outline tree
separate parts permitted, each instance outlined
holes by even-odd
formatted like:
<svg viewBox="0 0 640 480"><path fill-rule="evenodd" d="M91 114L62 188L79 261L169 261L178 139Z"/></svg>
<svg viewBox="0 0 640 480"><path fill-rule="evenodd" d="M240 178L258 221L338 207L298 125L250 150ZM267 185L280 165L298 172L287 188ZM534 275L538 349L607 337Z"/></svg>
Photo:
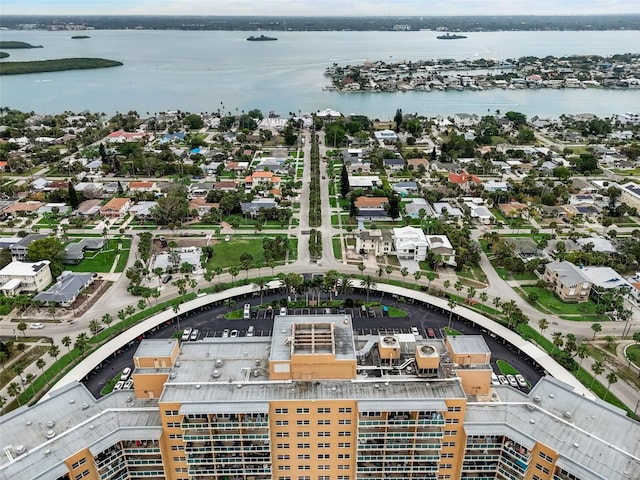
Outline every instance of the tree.
<svg viewBox="0 0 640 480"><path fill-rule="evenodd" d="M256 278L254 281L254 288L258 289L260 293L260 297L261 305L263 300L263 295L264 289L268 286L269 282L266 279L262 278Z"/></svg>
<svg viewBox="0 0 640 480"><path fill-rule="evenodd" d="M578 345L576 352L577 356L581 359L579 363L581 368L582 361L588 356L589 356L589 347L586 343L582 343Z"/></svg>
<svg viewBox="0 0 640 480"><path fill-rule="evenodd" d="M342 170L341 171L341 175L340 190L342 198L344 198L349 194L350 190L349 178L347 169L346 164L343 164Z"/></svg>
<svg viewBox="0 0 640 480"><path fill-rule="evenodd" d="M48 354L52 357L57 361L59 353L60 353L59 347L56 345L52 345L49 347Z"/></svg>
<svg viewBox="0 0 640 480"><path fill-rule="evenodd" d="M593 340L595 340L596 334L602 330L602 328L601 324L597 323L593 323L591 326L591 330L592 329L594 333L593 336Z"/></svg>
<svg viewBox="0 0 640 480"><path fill-rule="evenodd" d="M456 301L452 298L450 297L448 301L448 306L450 310L450 313L448 323L448 327L450 330L451 326L452 316L453 310L457 305Z"/></svg>
<svg viewBox="0 0 640 480"><path fill-rule="evenodd" d="M362 274L366 268L366 267L363 262L360 262L357 266L357 267L360 272L360 274Z"/></svg>
<svg viewBox="0 0 640 480"><path fill-rule="evenodd" d="M538 320L538 325L541 335L543 335L545 330L548 328L549 324L549 323L546 319L542 318L543 319Z"/></svg>
<svg viewBox="0 0 640 480"><path fill-rule="evenodd" d="M236 283L235 282L235 279L239 273L240 271L240 269L236 266L231 266L228 271L231 276L232 276L232 284Z"/></svg>
<svg viewBox="0 0 640 480"><path fill-rule="evenodd" d="M400 199L398 195L393 195L388 199L388 203L386 205L386 212L388 216L394 220L400 216Z"/></svg>
<svg viewBox="0 0 640 480"><path fill-rule="evenodd" d="M618 381L618 377L617 376L614 372L611 372L606 376L607 380L607 390L603 398L604 401L608 395L610 388L610 386Z"/></svg>
<svg viewBox="0 0 640 480"><path fill-rule="evenodd" d="M376 289L377 286L374 279L370 275L366 275L362 281L362 285L364 289L365 288L367 296L367 303L369 302L369 298L370 292L372 289Z"/></svg>
<svg viewBox="0 0 640 480"><path fill-rule="evenodd" d="M0 363L2 363L3 371L5 368L5 363L9 356L7 352L5 351L0 351Z"/></svg>
<svg viewBox="0 0 640 480"><path fill-rule="evenodd" d="M84 355L84 352L89 342L89 340L88 335L84 332L83 332L79 334L78 335L74 344L74 348L76 348L81 351L81 356Z"/></svg>
<svg viewBox="0 0 640 480"><path fill-rule="evenodd" d="M444 289L447 290L449 289L451 285L451 281L447 279L447 280L444 281L443 284Z"/></svg>
<svg viewBox="0 0 640 480"><path fill-rule="evenodd" d="M21 386L16 382L12 382L7 386L7 391L11 397L16 397L19 406L21 405L20 402L19 395L21 391Z"/></svg>
<svg viewBox="0 0 640 480"><path fill-rule="evenodd" d="M461 281L459 280L457 281L456 281L454 285L454 289L455 289L459 297L459 292L463 289L463 285Z"/></svg>
<svg viewBox="0 0 640 480"><path fill-rule="evenodd" d="M33 380L37 377L32 373L28 373L25 377L25 382L26 384L31 386L31 392L32 396L35 396L35 391L33 385Z"/></svg>
<svg viewBox="0 0 640 480"><path fill-rule="evenodd" d="M640 342L640 331L638 331L633 333L632 337L636 344L639 344Z"/></svg>
<svg viewBox="0 0 640 480"><path fill-rule="evenodd" d="M556 348L560 348L564 345L563 334L558 331L554 331L552 335L552 342L554 346L554 347L551 352L551 355L555 350Z"/></svg>
<svg viewBox="0 0 640 480"><path fill-rule="evenodd" d="M124 332L125 328L126 313L124 309L122 309L117 312L117 315L120 320L121 320L122 324L122 329Z"/></svg>
<svg viewBox="0 0 640 480"><path fill-rule="evenodd" d="M427 290L430 291L430 286L432 281L436 279L437 275L434 271L429 271L426 273L426 277L428 281L428 283Z"/></svg>
<svg viewBox="0 0 640 480"><path fill-rule="evenodd" d="M157 199L156 206L151 209L151 215L155 222L160 225L164 225L175 224L183 221L188 214L188 201L187 197L188 193L186 187L182 186L177 186L172 189L164 196Z"/></svg>
<svg viewBox="0 0 640 480"><path fill-rule="evenodd" d="M36 360L36 367L41 371L41 375L44 371L44 367L46 366L46 363L44 359L40 358Z"/></svg>
<svg viewBox="0 0 640 480"><path fill-rule="evenodd" d="M593 389L593 386L597 377L598 376L604 372L604 366L602 362L600 361L596 361L592 364L591 369L594 374L590 388L591 389Z"/></svg>
<svg viewBox="0 0 640 480"><path fill-rule="evenodd" d="M402 109L397 109L394 117L394 121L396 125L395 129L396 133L399 132L403 121L403 114Z"/></svg>
<svg viewBox="0 0 640 480"><path fill-rule="evenodd" d="M89 323L89 328L91 332L93 335L97 334L101 327L99 321L95 319L92 319Z"/></svg>
<svg viewBox="0 0 640 480"><path fill-rule="evenodd" d="M76 191L72 182L68 182L68 191L69 203L72 209L74 210L78 208L79 204L79 200Z"/></svg>
<svg viewBox="0 0 640 480"><path fill-rule="evenodd" d="M615 337L611 335L606 335L604 338L606 344L606 348L610 350L615 340Z"/></svg>
<svg viewBox="0 0 640 480"><path fill-rule="evenodd" d="M391 265L386 265L385 268L385 273L387 274L387 278L388 280L390 279L390 275L393 271L393 266Z"/></svg>
<svg viewBox="0 0 640 480"><path fill-rule="evenodd" d="M64 346L68 348L68 349L70 353L70 346L72 343L72 339L68 336L64 336L61 340L61 342Z"/></svg>
<svg viewBox="0 0 640 480"><path fill-rule="evenodd" d="M33 241L28 247L27 252L27 257L30 261L35 262L42 260L48 260L52 262L58 259L64 251L64 246L56 237L47 237L45 238Z"/></svg>
<svg viewBox="0 0 640 480"><path fill-rule="evenodd" d="M27 335L26 334L25 332L27 328L27 326L26 322L22 321L23 322L19 322L16 328L21 332L23 333L23 337Z"/></svg>
<svg viewBox="0 0 640 480"><path fill-rule="evenodd" d="M406 288L406 277L408 276L409 272L407 268L408 267L403 267L400 271L401 274L403 278L403 283Z"/></svg>
<svg viewBox="0 0 640 480"><path fill-rule="evenodd" d="M418 282L422 275L422 272L419 270L418 270L414 272L414 278L416 281L416 290L417 288Z"/></svg>
<svg viewBox="0 0 640 480"><path fill-rule="evenodd" d="M112 315L108 313L105 313L102 318L102 322L107 326L107 329L109 326L113 321L114 320Z"/></svg>

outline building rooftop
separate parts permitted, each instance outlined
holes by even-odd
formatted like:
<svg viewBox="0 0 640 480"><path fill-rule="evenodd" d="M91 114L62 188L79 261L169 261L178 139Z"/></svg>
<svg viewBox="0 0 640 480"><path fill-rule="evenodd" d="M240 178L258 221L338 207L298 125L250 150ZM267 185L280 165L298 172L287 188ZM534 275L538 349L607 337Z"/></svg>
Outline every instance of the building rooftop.
<svg viewBox="0 0 640 480"><path fill-rule="evenodd" d="M451 347L454 354L490 354L491 352L484 339L481 335L460 335L458 336L449 336L447 339Z"/></svg>

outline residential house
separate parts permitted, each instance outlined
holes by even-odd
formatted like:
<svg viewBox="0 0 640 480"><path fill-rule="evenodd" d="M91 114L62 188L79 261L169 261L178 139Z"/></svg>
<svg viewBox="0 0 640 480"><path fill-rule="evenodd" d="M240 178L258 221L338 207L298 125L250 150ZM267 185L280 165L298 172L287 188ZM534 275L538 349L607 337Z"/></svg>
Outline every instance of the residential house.
<svg viewBox="0 0 640 480"><path fill-rule="evenodd" d="M352 190L358 189L362 189L369 192L374 189L382 186L382 182L378 176L349 175L349 185Z"/></svg>
<svg viewBox="0 0 640 480"><path fill-rule="evenodd" d="M359 164L363 163L364 153L363 149L356 149L351 148L342 150L342 159L344 164Z"/></svg>
<svg viewBox="0 0 640 480"><path fill-rule="evenodd" d="M101 206L102 201L99 199L93 199L89 200L86 200L80 203L78 207L75 212L76 215L87 216L91 216L99 214Z"/></svg>
<svg viewBox="0 0 640 480"><path fill-rule="evenodd" d="M84 251L87 250L96 251L102 249L105 245L105 240L100 237L94 237L90 238L86 238L82 239L78 242L71 243L66 246L64 257L62 262L66 264L78 264L84 259Z"/></svg>
<svg viewBox="0 0 640 480"><path fill-rule="evenodd" d="M47 305L59 305L64 307L68 307L72 305L80 294L82 292L93 283L96 276L96 273L75 273L66 271L59 277L57 282L45 291L39 292L33 299L39 301Z"/></svg>
<svg viewBox="0 0 640 480"><path fill-rule="evenodd" d="M424 210L426 216L433 216L434 212L428 202L423 198L412 198L407 202L405 204L405 215L413 219L417 219L420 218L420 210Z"/></svg>
<svg viewBox="0 0 640 480"><path fill-rule="evenodd" d="M37 240L45 239L48 236L44 234L28 234L17 242L10 246L11 255L14 261L21 261L27 259L28 248L30 244Z"/></svg>
<svg viewBox="0 0 640 480"><path fill-rule="evenodd" d="M225 180L223 181L219 181L215 183L213 188L216 190L227 192L231 192L236 190L238 185L235 181L231 180Z"/></svg>
<svg viewBox="0 0 640 480"><path fill-rule="evenodd" d="M428 235L425 237L427 244L427 248L429 252L440 255L442 264L448 266L456 267L455 253L456 253L450 241L446 235Z"/></svg>
<svg viewBox="0 0 640 480"><path fill-rule="evenodd" d="M478 185L482 184L482 180L477 176L463 171L460 173L456 173L452 172L448 174L448 181L458 186L465 191L470 191L472 184Z"/></svg>
<svg viewBox="0 0 640 480"><path fill-rule="evenodd" d="M392 172L400 171L404 169L406 165L406 163L404 159L400 157L395 157L393 158L384 158L383 163L385 170Z"/></svg>
<svg viewBox="0 0 640 480"><path fill-rule="evenodd" d="M257 217L261 209L262 210L268 210L273 208L277 208L277 202L272 198L257 198L249 202L241 202L241 208L243 215L253 217Z"/></svg>
<svg viewBox="0 0 640 480"><path fill-rule="evenodd" d="M38 201L28 201L26 202L17 202L11 205L4 209L4 212L10 214L22 212L27 213L34 213L38 211L42 207L43 203Z"/></svg>
<svg viewBox="0 0 640 480"><path fill-rule="evenodd" d="M245 190L247 193L256 188L261 189L273 190L274 189L280 189L281 178L277 176L272 172L268 171L264 171L260 172L255 172L251 175L246 176L244 180Z"/></svg>
<svg viewBox="0 0 640 480"><path fill-rule="evenodd" d="M127 198L114 197L101 207L100 214L104 216L109 217L119 218L125 215L129 210L131 206L131 200Z"/></svg>
<svg viewBox="0 0 640 480"><path fill-rule="evenodd" d="M610 267L600 266L588 266L580 269L580 273L592 284L591 295L597 297L608 291L619 290L629 293L634 290L632 284L616 271Z"/></svg>
<svg viewBox="0 0 640 480"><path fill-rule="evenodd" d="M429 160L425 158L409 158L411 159L406 159L406 162L409 167L413 167L416 171L421 166L425 168L426 171L429 168L430 164Z"/></svg>
<svg viewBox="0 0 640 480"><path fill-rule="evenodd" d="M464 214L461 209L454 205L448 202L437 202L433 204L433 208L435 215L441 218L447 217L450 218L460 218L464 216Z"/></svg>
<svg viewBox="0 0 640 480"><path fill-rule="evenodd" d="M481 224L488 225L494 222L495 218L487 206L483 205L479 205L472 203L465 204L469 207L470 211L470 215L472 219L476 222Z"/></svg>
<svg viewBox="0 0 640 480"><path fill-rule="evenodd" d="M526 262L533 259L538 257L539 251L537 245L533 239L525 237L520 238L506 238L505 243L510 247L517 257Z"/></svg>
<svg viewBox="0 0 640 480"><path fill-rule="evenodd" d="M527 204L516 202L512 202L504 204L499 204L498 207L504 217L508 219L513 217L522 216L526 216L528 211L529 206Z"/></svg>
<svg viewBox="0 0 640 480"><path fill-rule="evenodd" d="M377 140L381 141L396 142L398 139L398 135L392 130L387 129L383 130L374 132L374 135Z"/></svg>
<svg viewBox="0 0 640 480"><path fill-rule="evenodd" d="M453 120L455 124L459 127L470 127L475 125L480 122L480 118L477 114L458 113L453 115Z"/></svg>
<svg viewBox="0 0 640 480"><path fill-rule="evenodd" d="M420 191L419 190L417 182L413 181L401 181L403 182L398 182L391 185L393 191L403 196L411 195L416 194Z"/></svg>
<svg viewBox="0 0 640 480"><path fill-rule="evenodd" d="M390 230L372 229L362 229L356 236L356 251L358 252L370 254L377 256L389 255L392 252L393 240Z"/></svg>
<svg viewBox="0 0 640 480"><path fill-rule="evenodd" d="M427 252L429 244L422 229L414 227L408 227L394 228L393 231L394 249L398 258L407 259L417 261L422 261L426 260Z"/></svg>
<svg viewBox="0 0 640 480"><path fill-rule="evenodd" d="M158 187L155 182L147 181L133 181L129 183L129 190L132 192L147 192L158 191Z"/></svg>
<svg viewBox="0 0 640 480"><path fill-rule="evenodd" d="M153 214L153 209L159 204L155 201L140 201L130 207L129 212L139 219L146 219L150 218Z"/></svg>
<svg viewBox="0 0 640 480"><path fill-rule="evenodd" d="M50 263L47 259L33 263L17 261L13 261L3 268L0 272L0 291L6 296L14 296L23 292L35 292L43 290L52 282L52 276L50 268Z"/></svg>
<svg viewBox="0 0 640 480"><path fill-rule="evenodd" d="M590 249L594 252L604 253L608 255L612 255L617 254L618 249L616 247L611 241L602 237L585 237L576 239L575 241L584 251L586 246L590 244Z"/></svg>
<svg viewBox="0 0 640 480"><path fill-rule="evenodd" d="M194 183L189 186L189 191L188 198L191 199L200 197L201 198L206 198L208 194L214 187L214 183L210 182L206 182L204 183Z"/></svg>
<svg viewBox="0 0 640 480"><path fill-rule="evenodd" d="M551 262L545 265L544 280L558 297L564 301L582 303L588 300L592 285L590 281L583 276L580 269L572 263L567 261Z"/></svg>
<svg viewBox="0 0 640 480"><path fill-rule="evenodd" d="M189 200L189 212L193 212L193 210L197 210L199 218L209 213L211 209L219 208L219 203L208 203L205 198L200 197L196 197Z"/></svg>
<svg viewBox="0 0 640 480"><path fill-rule="evenodd" d="M202 273L201 260L202 252L200 248L195 247L174 248L171 252L158 254L153 260L153 267L151 271L156 268L160 268L165 272L179 272L183 263L188 263L193 267L191 274L198 274Z"/></svg>
<svg viewBox="0 0 640 480"><path fill-rule="evenodd" d="M631 182L618 186L621 190L620 202L624 203L630 207L634 207L640 211L640 187L637 183Z"/></svg>
<svg viewBox="0 0 640 480"><path fill-rule="evenodd" d="M122 143L134 141L143 141L147 139L152 141L153 137L152 133L140 132L126 132L121 130L114 132L110 133L106 138L107 142L112 143Z"/></svg>

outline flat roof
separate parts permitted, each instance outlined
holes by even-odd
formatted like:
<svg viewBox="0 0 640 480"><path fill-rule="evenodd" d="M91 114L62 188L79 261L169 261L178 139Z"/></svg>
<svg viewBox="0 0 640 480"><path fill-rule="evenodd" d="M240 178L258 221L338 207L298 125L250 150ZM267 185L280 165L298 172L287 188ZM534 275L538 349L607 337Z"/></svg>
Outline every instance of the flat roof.
<svg viewBox="0 0 640 480"><path fill-rule="evenodd" d="M166 357L170 356L178 342L174 337L170 339L145 339L145 341L140 343L134 355L134 358L147 357Z"/></svg>
<svg viewBox="0 0 640 480"><path fill-rule="evenodd" d="M460 336L449 336L447 339L452 349L454 354L492 354L482 335L462 335Z"/></svg>

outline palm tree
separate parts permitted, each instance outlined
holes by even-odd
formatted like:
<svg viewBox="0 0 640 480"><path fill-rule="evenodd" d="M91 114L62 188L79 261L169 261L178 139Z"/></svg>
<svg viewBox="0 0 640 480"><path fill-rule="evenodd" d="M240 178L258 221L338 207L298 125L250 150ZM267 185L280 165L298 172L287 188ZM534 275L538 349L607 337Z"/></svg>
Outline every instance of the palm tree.
<svg viewBox="0 0 640 480"><path fill-rule="evenodd" d="M390 275L393 271L393 266L391 265L386 265L385 268L385 273L387 274L387 278L388 280L390 279Z"/></svg>
<svg viewBox="0 0 640 480"><path fill-rule="evenodd" d="M551 355L555 350L557 348L559 348L563 346L564 342L562 333L558 331L554 331L552 335L552 342L554 346L551 352Z"/></svg>
<svg viewBox="0 0 640 480"><path fill-rule="evenodd" d="M366 275L362 281L362 285L365 289L367 294L367 303L369 302L369 298L370 292L372 289L376 289L377 286L374 280L371 276L372 275Z"/></svg>
<svg viewBox="0 0 640 480"><path fill-rule="evenodd" d="M338 287L338 292L343 295L346 295L352 291L352 282L350 274L343 273L339 276L337 285Z"/></svg>
<svg viewBox="0 0 640 480"><path fill-rule="evenodd" d="M618 377L617 376L614 372L611 372L606 376L608 385L607 386L607 390L602 400L606 400L606 398L609 392L610 388L610 386L618 381Z"/></svg>
<svg viewBox="0 0 640 480"><path fill-rule="evenodd" d="M31 386L32 396L32 397L35 396L35 391L32 383L36 376L32 373L28 373L25 377L25 383Z"/></svg>
<svg viewBox="0 0 640 480"><path fill-rule="evenodd" d="M122 309L118 311L117 315L120 320L121 320L122 324L122 329L124 332L125 328L126 311L123 309Z"/></svg>
<svg viewBox="0 0 640 480"><path fill-rule="evenodd" d="M486 303L488 299L488 294L484 291L479 294L479 298L483 305L483 310Z"/></svg>
<svg viewBox="0 0 640 480"><path fill-rule="evenodd" d="M422 275L422 272L419 270L418 270L414 272L414 277L416 281L415 289L416 287L416 290L418 286L418 282Z"/></svg>
<svg viewBox="0 0 640 480"><path fill-rule="evenodd" d="M155 300L156 306L157 304L157 300L161 294L159 290L160 289L153 289L151 292L151 298L152 296Z"/></svg>
<svg viewBox="0 0 640 480"><path fill-rule="evenodd" d="M378 280L379 282L383 280L382 279L384 275L385 271L384 268L380 266L378 269L377 274Z"/></svg>
<svg viewBox="0 0 640 480"><path fill-rule="evenodd" d="M362 274L366 268L363 262L360 262L357 266L360 272L360 274Z"/></svg>
<svg viewBox="0 0 640 480"><path fill-rule="evenodd" d="M433 271L429 271L426 273L426 277L428 281L428 291L430 291L430 285L433 280L435 280L436 276L437 276L435 272Z"/></svg>
<svg viewBox="0 0 640 480"><path fill-rule="evenodd" d="M92 334L95 335L100 329L100 325L98 320L94 319L92 319L89 323L89 328Z"/></svg>
<svg viewBox="0 0 640 480"><path fill-rule="evenodd" d="M61 339L61 342L64 346L68 348L68 349L70 353L70 346L72 343L72 339L68 336L66 336Z"/></svg>
<svg viewBox="0 0 640 480"><path fill-rule="evenodd" d="M448 327L450 330L451 326L452 316L453 310L457 305L456 301L454 299L450 298L449 297L448 305L450 312L448 324Z"/></svg>
<svg viewBox="0 0 640 480"><path fill-rule="evenodd" d="M578 345L576 352L577 355L580 359L579 365L581 366L583 360L588 356L589 356L589 347L586 343L582 343Z"/></svg>
<svg viewBox="0 0 640 480"><path fill-rule="evenodd" d="M8 385L7 389L7 393L8 392L10 396L15 397L17 398L18 404L20 407L20 402L19 395L21 390L21 386L16 382L12 382Z"/></svg>
<svg viewBox="0 0 640 480"><path fill-rule="evenodd" d="M496 309L500 308L501 304L501 299L499 296L495 296L492 302L492 303Z"/></svg>
<svg viewBox="0 0 640 480"><path fill-rule="evenodd" d="M549 322L545 319L543 318L538 321L538 325L541 335L543 335L545 330L548 328L549 324Z"/></svg>
<svg viewBox="0 0 640 480"><path fill-rule="evenodd" d="M459 298L459 292L463 289L463 285L461 281L459 280L457 281L456 281L454 285L454 288L456 291Z"/></svg>
<svg viewBox="0 0 640 480"><path fill-rule="evenodd" d="M443 282L443 286L445 290L445 291L449 289L451 285L451 281L450 280L446 280Z"/></svg>
<svg viewBox="0 0 640 480"><path fill-rule="evenodd" d="M88 335L84 332L83 332L79 334L78 335L74 344L74 348L76 348L80 350L82 356L84 355L84 351L88 344L89 340Z"/></svg>
<svg viewBox="0 0 640 480"><path fill-rule="evenodd" d="M240 269L238 267L234 266L233 266L228 269L229 273L232 277L232 284L235 284L235 279L239 273Z"/></svg>
<svg viewBox="0 0 640 480"><path fill-rule="evenodd" d="M408 276L409 272L407 268L408 267L403 267L400 272L403 278L403 283L406 288L406 277Z"/></svg>
<svg viewBox="0 0 640 480"><path fill-rule="evenodd" d="M102 322L107 326L107 329L109 326L113 321L114 320L112 315L108 313L105 313L102 318Z"/></svg>
<svg viewBox="0 0 640 480"><path fill-rule="evenodd" d="M5 368L5 362L8 358L8 356L7 352L3 351L0 351L0 363L2 363L3 371Z"/></svg>
<svg viewBox="0 0 640 480"><path fill-rule="evenodd" d="M604 372L604 366L602 362L600 361L596 361L592 364L591 369L594 374L590 388L591 389L593 389L593 386L595 381L597 377L598 376Z"/></svg>
<svg viewBox="0 0 640 480"><path fill-rule="evenodd" d="M5 413L4 408L6 404L7 401L5 397L1 396L0 397L0 407L2 410L2 414L4 414Z"/></svg>
<svg viewBox="0 0 640 480"><path fill-rule="evenodd" d="M602 330L602 328L601 324L597 323L593 323L591 326L591 330L592 329L594 333L593 336L593 340L595 340L596 334Z"/></svg>
<svg viewBox="0 0 640 480"><path fill-rule="evenodd" d="M52 357L57 361L59 353L59 347L56 345L52 345L49 347L48 354Z"/></svg>
<svg viewBox="0 0 640 480"><path fill-rule="evenodd" d="M162 268L158 267L155 268L151 271L158 277L159 287L161 286L161 280L164 273L164 271Z"/></svg>
<svg viewBox="0 0 640 480"><path fill-rule="evenodd" d="M262 305L263 298L263 294L264 290L268 284L269 283L266 279L262 278L258 278L254 280L254 288L258 289L260 292L260 299Z"/></svg>
<svg viewBox="0 0 640 480"><path fill-rule="evenodd" d="M41 374L43 374L44 370L45 365L46 367L46 363L43 358L39 358L36 362L36 367L41 370Z"/></svg>
<svg viewBox="0 0 640 480"><path fill-rule="evenodd" d="M172 309L176 316L178 327L178 331L180 331L181 330L180 325L180 314L179 316L180 309L180 305L179 303L175 303L172 305Z"/></svg>
<svg viewBox="0 0 640 480"><path fill-rule="evenodd" d="M25 332L27 328L27 323L23 321L20 321L17 326L17 330L21 331L23 333L23 337L27 335L26 334Z"/></svg>

